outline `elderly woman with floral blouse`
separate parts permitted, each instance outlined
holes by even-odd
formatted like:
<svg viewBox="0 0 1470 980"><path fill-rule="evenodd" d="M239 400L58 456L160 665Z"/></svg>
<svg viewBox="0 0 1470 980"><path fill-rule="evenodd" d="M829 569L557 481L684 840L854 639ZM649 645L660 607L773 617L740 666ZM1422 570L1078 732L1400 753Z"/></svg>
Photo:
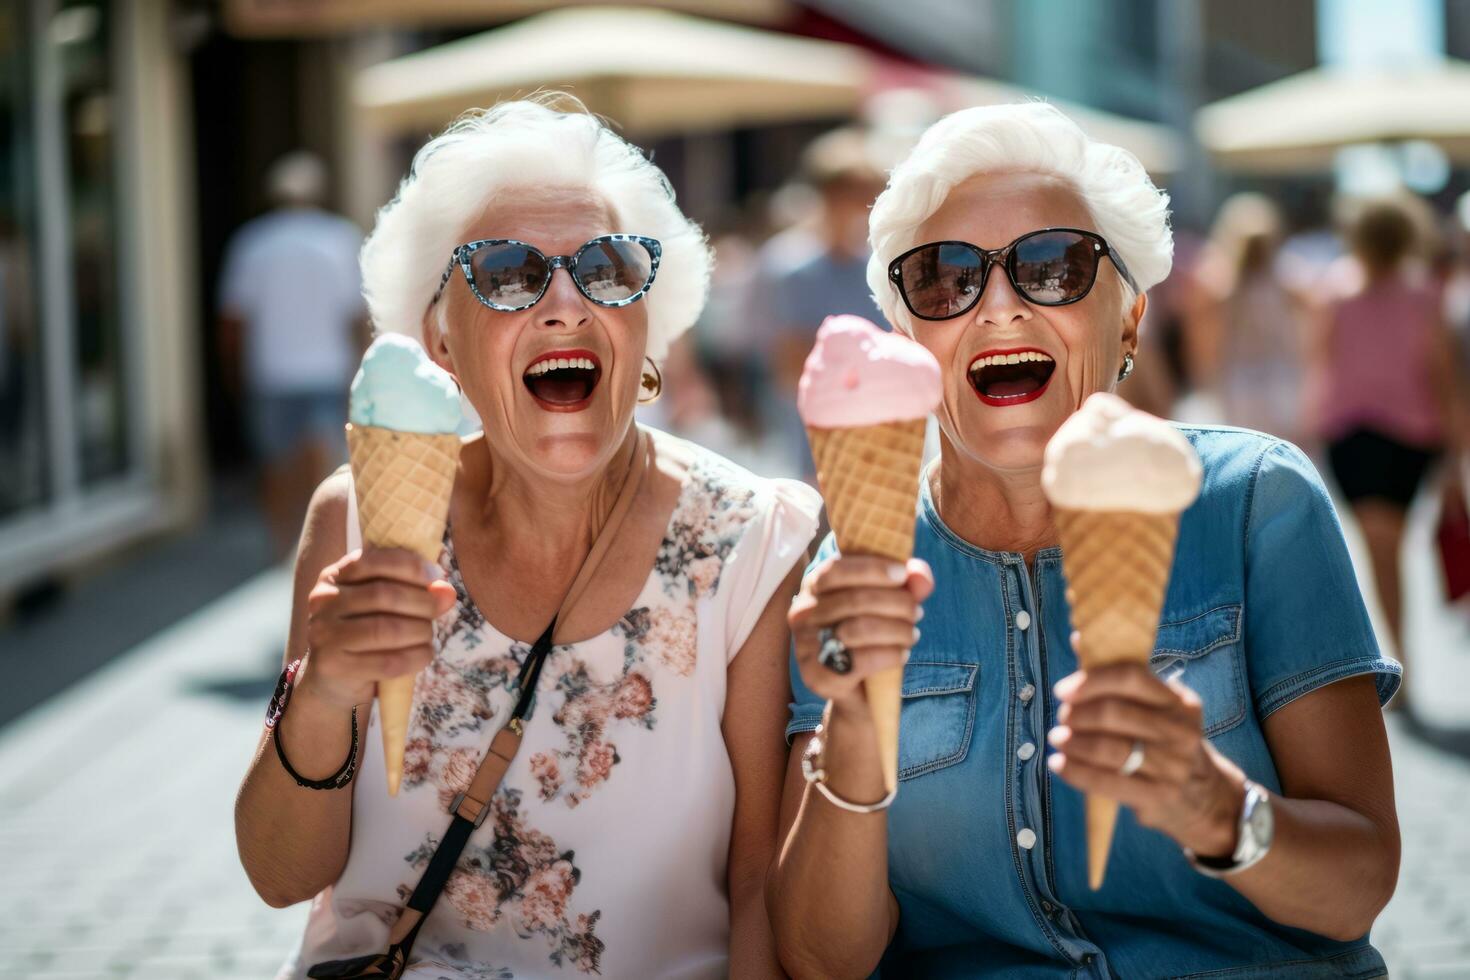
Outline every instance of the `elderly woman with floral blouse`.
<svg viewBox="0 0 1470 980"><path fill-rule="evenodd" d="M1399 666L1379 654L1330 500L1312 466L1294 446L1252 431L1181 425L1203 464L1203 490L1183 517L1152 663L1078 671L1054 516L1040 485L1043 450L1053 433L1094 392L1111 390L1131 372L1148 290L1168 273L1172 249L1165 200L1130 153L1089 139L1055 108L1037 104L970 109L937 122L895 172L871 213L869 282L891 323L931 351L946 372L939 457L917 487L916 560L906 566L822 548L792 608L796 697L788 732L795 740L783 810L784 842L768 888L781 961L795 977L1128 977L1368 977L1385 971L1366 934L1396 882L1400 843L1381 704L1396 690ZM889 803L861 681L869 673L904 662L898 795ZM1083 795L1098 794L1123 804L1102 889L1088 888ZM828 629L851 657L821 656Z"/></svg>
<svg viewBox="0 0 1470 980"><path fill-rule="evenodd" d="M307 517L297 560L287 661L290 695L272 738L264 735L236 804L241 860L260 895L275 907L313 899L303 942L278 976L298 980L317 963L380 952L489 745L522 694L518 677L536 647L544 659L520 747L416 938L405 976L427 980L590 973L622 977L779 976L761 888L773 851L785 748L778 737L787 699L785 616L819 509L814 492L795 482L759 479L703 449L634 424L636 402L660 388L657 362L701 310L711 261L702 232L680 213L661 171L579 106L561 112L541 102L513 102L463 118L423 148L362 252L363 279L376 330L410 334L457 380L483 428L463 442L441 562L431 569L405 551L361 549L350 474L343 470L320 486ZM373 697L377 681L417 673L401 792L387 794ZM607 549L586 589L558 620L549 654L542 643L595 542ZM346 758L361 744L355 778L311 789Z"/></svg>

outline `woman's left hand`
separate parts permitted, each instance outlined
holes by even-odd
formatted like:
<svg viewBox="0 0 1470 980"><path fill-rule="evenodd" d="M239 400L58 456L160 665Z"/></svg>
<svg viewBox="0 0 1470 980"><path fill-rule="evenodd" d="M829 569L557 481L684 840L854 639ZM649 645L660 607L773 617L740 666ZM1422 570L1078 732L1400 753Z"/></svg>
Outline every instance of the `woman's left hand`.
<svg viewBox="0 0 1470 980"><path fill-rule="evenodd" d="M1061 703L1057 715L1058 724L1047 737L1054 750L1048 759L1050 769L1080 791L1110 798L1132 809L1140 824L1160 831L1202 856L1230 856L1236 845L1238 820L1244 801L1243 773L1202 736L1202 702L1197 694L1177 680L1161 681L1147 665L1126 663L1079 671L1058 682L1054 689ZM1142 763L1131 775L1122 772L1136 745L1142 749Z"/></svg>

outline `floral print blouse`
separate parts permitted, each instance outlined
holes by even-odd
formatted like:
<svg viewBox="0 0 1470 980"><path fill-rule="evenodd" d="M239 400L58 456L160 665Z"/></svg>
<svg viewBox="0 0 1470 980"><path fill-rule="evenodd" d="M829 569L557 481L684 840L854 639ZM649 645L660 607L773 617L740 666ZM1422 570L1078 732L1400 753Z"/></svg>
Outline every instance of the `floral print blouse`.
<svg viewBox="0 0 1470 980"><path fill-rule="evenodd" d="M544 668L522 747L417 940L406 977L415 980L495 980L599 974L610 977L713 977L726 975L728 955L727 856L735 797L733 774L721 731L727 666L743 645L776 588L801 558L816 530L821 498L801 482L758 478L713 453L685 443L692 462L649 577L635 603L608 631L585 641L555 646ZM303 941L277 977L298 980L316 963L378 950L448 825L448 804L469 782L489 741L511 711L513 681L530 648L490 626L465 589L448 534L442 564L459 602L437 625L437 658L417 677L402 786L396 799L386 793L376 705L364 733L365 757L356 777L350 855L340 879L313 900ZM354 506L349 505L348 550L360 546Z"/></svg>

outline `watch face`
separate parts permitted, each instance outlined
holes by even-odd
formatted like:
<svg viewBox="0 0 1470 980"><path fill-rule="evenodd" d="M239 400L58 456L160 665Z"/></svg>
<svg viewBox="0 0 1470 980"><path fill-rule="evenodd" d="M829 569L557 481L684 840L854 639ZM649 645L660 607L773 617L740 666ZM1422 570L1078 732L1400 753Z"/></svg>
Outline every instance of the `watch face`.
<svg viewBox="0 0 1470 980"><path fill-rule="evenodd" d="M1274 819L1268 796L1259 788L1251 787L1247 811L1242 829L1241 854L1237 860L1249 860L1259 855L1270 847L1274 829Z"/></svg>
<svg viewBox="0 0 1470 980"><path fill-rule="evenodd" d="M267 729L273 728L283 713L288 703L294 680L301 663L299 659L287 665L280 675L275 690L267 708L265 724Z"/></svg>
<svg viewBox="0 0 1470 980"><path fill-rule="evenodd" d="M1263 796L1252 810L1248 821L1251 829L1252 838L1260 845L1264 845L1270 842L1274 826L1274 820L1271 808L1268 801Z"/></svg>

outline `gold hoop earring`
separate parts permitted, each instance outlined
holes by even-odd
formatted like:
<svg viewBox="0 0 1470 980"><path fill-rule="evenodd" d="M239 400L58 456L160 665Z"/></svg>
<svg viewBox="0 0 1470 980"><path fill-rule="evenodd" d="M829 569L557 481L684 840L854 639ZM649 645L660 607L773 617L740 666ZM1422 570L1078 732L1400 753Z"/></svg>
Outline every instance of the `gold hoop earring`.
<svg viewBox="0 0 1470 980"><path fill-rule="evenodd" d="M639 404L650 404L656 401L660 397L662 390L662 378L658 366L648 357L644 357L652 371L643 371L640 384L643 391L650 393L645 398L641 393L638 399Z"/></svg>

